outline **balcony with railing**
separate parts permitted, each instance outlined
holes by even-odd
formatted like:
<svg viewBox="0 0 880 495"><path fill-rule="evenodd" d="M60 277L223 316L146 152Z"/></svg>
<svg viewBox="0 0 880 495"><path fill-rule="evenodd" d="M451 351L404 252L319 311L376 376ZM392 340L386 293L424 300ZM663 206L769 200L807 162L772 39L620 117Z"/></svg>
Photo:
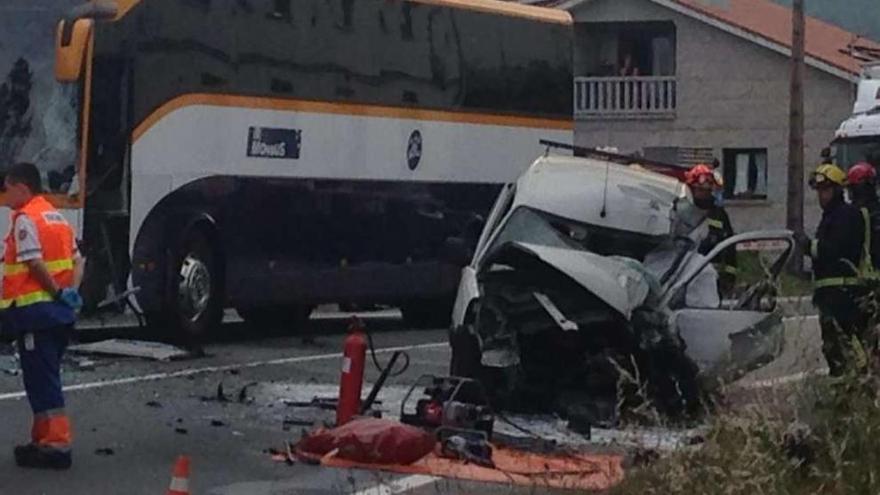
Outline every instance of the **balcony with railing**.
<svg viewBox="0 0 880 495"><path fill-rule="evenodd" d="M574 118L583 119L608 118L674 118L677 105L677 85L675 76L625 76L621 77L575 77L574 82Z"/></svg>
<svg viewBox="0 0 880 495"><path fill-rule="evenodd" d="M676 27L673 21L642 21L635 20L623 22L578 22L575 26L574 67L574 117L583 120L634 119L670 119L675 117L678 101L676 70L677 62L677 43Z"/></svg>

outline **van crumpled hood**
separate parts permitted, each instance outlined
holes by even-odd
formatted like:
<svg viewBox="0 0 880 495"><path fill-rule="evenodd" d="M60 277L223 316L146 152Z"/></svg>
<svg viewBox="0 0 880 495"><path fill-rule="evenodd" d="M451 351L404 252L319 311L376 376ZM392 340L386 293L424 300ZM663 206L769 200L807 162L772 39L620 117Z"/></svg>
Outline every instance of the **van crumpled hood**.
<svg viewBox="0 0 880 495"><path fill-rule="evenodd" d="M644 273L635 268L639 265L637 261L621 257L608 257L581 250L552 247L518 242L514 242L505 246L505 249L513 249L537 258L561 273L569 277L627 319L631 317L633 311L643 304L649 293L650 286Z"/></svg>

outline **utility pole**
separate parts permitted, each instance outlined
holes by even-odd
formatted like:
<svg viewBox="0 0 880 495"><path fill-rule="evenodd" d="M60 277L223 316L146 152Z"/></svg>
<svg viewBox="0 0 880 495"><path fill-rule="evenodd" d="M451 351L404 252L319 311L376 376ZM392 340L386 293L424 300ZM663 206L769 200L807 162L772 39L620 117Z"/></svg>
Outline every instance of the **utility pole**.
<svg viewBox="0 0 880 495"><path fill-rule="evenodd" d="M789 140L787 182L786 225L788 229L797 232L804 231L804 99L803 86L805 67L804 61L805 31L804 0L794 0L792 11L792 65L790 85ZM795 273L801 273L803 269L803 253L797 248L789 268Z"/></svg>

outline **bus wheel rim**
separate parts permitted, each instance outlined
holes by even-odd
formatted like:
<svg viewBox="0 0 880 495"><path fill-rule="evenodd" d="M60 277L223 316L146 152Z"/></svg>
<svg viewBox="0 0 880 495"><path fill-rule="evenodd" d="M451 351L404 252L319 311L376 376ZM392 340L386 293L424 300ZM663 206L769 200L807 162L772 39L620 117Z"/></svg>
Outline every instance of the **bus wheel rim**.
<svg viewBox="0 0 880 495"><path fill-rule="evenodd" d="M201 260L192 254L188 254L181 263L179 292L180 305L185 317L194 323L208 310L211 294L211 275L208 266Z"/></svg>

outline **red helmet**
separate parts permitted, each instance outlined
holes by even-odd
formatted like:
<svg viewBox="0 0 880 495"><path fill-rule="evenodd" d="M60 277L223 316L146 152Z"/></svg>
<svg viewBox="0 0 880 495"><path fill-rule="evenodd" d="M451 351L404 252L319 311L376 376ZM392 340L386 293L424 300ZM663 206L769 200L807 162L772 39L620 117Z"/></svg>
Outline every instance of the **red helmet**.
<svg viewBox="0 0 880 495"><path fill-rule="evenodd" d="M685 183L690 186L708 186L713 188L721 186L720 185L712 168L704 164L698 164L685 173Z"/></svg>
<svg viewBox="0 0 880 495"><path fill-rule="evenodd" d="M876 181L877 173L875 168L870 164L866 162L859 162L850 168L847 174L847 183L849 186L853 186L865 183L870 184L874 184Z"/></svg>

